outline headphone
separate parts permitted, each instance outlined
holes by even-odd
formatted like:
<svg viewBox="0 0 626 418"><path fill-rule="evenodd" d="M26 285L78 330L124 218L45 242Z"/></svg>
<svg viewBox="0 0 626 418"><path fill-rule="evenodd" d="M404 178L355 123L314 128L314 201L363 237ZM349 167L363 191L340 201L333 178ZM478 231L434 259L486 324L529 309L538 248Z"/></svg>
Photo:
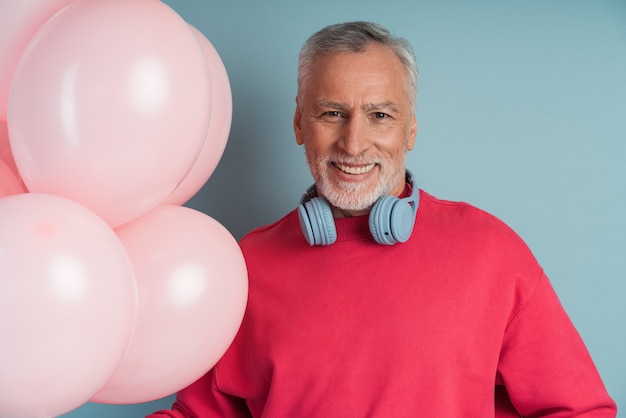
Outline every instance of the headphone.
<svg viewBox="0 0 626 418"><path fill-rule="evenodd" d="M389 245L407 241L411 235L419 204L419 191L414 182L412 173L406 170L406 181L413 187L410 197L402 198L386 195L382 196L376 201L369 214L369 230L375 241L380 244ZM335 242L337 237L336 229L330 203L323 197L317 196L315 183L306 190L297 209L302 231L309 245L329 245Z"/></svg>

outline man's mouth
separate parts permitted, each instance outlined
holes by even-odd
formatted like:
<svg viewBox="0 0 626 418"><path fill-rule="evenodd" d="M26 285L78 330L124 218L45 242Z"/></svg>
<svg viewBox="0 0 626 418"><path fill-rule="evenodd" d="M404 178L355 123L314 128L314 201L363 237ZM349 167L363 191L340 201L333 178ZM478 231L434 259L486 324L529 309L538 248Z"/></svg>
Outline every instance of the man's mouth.
<svg viewBox="0 0 626 418"><path fill-rule="evenodd" d="M333 165L341 171L348 174L357 175L363 174L367 173L373 169L377 164L373 163L366 165L352 166L354 165L347 165L339 163L333 163Z"/></svg>

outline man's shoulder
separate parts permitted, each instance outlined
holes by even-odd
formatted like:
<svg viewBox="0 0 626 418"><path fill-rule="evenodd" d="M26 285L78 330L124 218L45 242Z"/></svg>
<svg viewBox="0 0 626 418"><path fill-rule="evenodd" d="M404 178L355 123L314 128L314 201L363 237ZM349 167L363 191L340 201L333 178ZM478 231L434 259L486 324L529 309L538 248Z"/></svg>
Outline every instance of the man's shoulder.
<svg viewBox="0 0 626 418"><path fill-rule="evenodd" d="M443 199L435 196L421 189L420 196L420 207L431 216L460 221L465 222L472 220L502 223L502 221L494 215L470 203L463 201Z"/></svg>
<svg viewBox="0 0 626 418"><path fill-rule="evenodd" d="M420 198L420 207L418 210L418 217L417 222L423 222L423 227L435 229L441 232L448 230L456 234L473 236L483 239L487 237L497 237L519 242L522 241L518 234L506 223L497 216L468 202L442 199L434 196L424 191L421 191ZM419 210L423 209L423 219L419 218L420 214Z"/></svg>
<svg viewBox="0 0 626 418"><path fill-rule="evenodd" d="M299 228L296 211L292 210L274 222L256 228L246 234L240 241L240 246L245 247L259 245L267 245L284 239L292 234L295 226Z"/></svg>

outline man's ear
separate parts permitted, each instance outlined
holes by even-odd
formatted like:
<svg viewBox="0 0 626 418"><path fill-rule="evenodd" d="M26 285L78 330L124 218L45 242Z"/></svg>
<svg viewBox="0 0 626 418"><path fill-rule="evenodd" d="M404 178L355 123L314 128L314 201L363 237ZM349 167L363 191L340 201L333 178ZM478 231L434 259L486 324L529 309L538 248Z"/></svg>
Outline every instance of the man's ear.
<svg viewBox="0 0 626 418"><path fill-rule="evenodd" d="M296 141L298 145L303 145L304 141L302 137L302 126L301 128L302 114L301 109L298 103L298 99L296 96L296 107L294 113L294 118L293 122L294 126L294 130Z"/></svg>
<svg viewBox="0 0 626 418"><path fill-rule="evenodd" d="M407 140L407 150L409 151L413 149L416 141L416 136L418 128L417 120L415 115L413 115Z"/></svg>

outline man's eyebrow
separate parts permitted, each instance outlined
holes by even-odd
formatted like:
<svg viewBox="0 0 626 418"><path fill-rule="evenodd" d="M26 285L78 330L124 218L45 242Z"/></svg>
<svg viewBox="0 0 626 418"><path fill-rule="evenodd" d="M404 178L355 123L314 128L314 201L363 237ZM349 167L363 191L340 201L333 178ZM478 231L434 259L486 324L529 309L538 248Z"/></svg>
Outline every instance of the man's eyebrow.
<svg viewBox="0 0 626 418"><path fill-rule="evenodd" d="M398 112L398 108L393 102L389 101L384 101L386 102L376 103L368 103L362 106L362 110L366 112L384 110L389 110L393 112Z"/></svg>
<svg viewBox="0 0 626 418"><path fill-rule="evenodd" d="M368 112L380 110L389 110L393 112L398 112L398 108L393 102L389 101L386 101L378 103L367 103L360 107L364 112ZM340 111L345 111L351 108L348 105L343 103L326 100L319 100L314 103L314 108L328 108Z"/></svg>
<svg viewBox="0 0 626 418"><path fill-rule="evenodd" d="M344 111L348 109L349 108L346 104L327 100L319 100L314 103L314 108L318 109L321 108L328 108L340 111Z"/></svg>

